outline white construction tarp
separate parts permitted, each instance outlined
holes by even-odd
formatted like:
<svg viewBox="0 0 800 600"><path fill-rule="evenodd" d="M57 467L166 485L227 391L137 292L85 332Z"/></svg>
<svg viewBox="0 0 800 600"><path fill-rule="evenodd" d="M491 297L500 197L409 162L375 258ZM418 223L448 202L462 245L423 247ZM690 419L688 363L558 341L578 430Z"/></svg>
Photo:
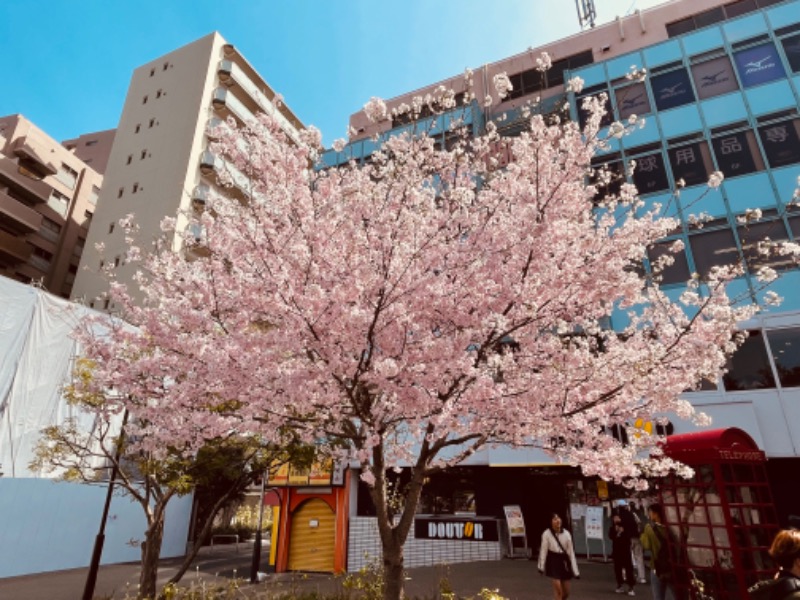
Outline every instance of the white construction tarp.
<svg viewBox="0 0 800 600"><path fill-rule="evenodd" d="M89 309L54 296L36 288L0 276L0 467L5 477L37 477L41 475L28 469L43 428L64 423L67 418L74 417L78 419L82 428L93 428L93 417L78 412L74 407L68 405L63 394L64 386L70 382L78 345L72 334L80 320L90 315Z"/></svg>

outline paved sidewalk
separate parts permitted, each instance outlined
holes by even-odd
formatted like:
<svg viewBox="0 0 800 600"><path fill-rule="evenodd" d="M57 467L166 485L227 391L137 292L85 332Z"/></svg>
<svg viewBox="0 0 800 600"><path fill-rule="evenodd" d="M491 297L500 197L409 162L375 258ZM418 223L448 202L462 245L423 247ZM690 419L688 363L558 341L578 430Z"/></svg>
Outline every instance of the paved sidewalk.
<svg viewBox="0 0 800 600"><path fill-rule="evenodd" d="M445 580L460 598L474 597L482 588L497 589L503 596L512 600L549 600L552 596L550 581L537 573L535 562L521 559L507 559L499 561L478 562L409 569L405 595L410 598L434 598ZM267 581L253 585L248 583L253 544L240 544L238 552L233 545L203 548L198 558L179 584L183 587L206 588L215 584L225 585L234 578L240 579L236 598L267 599L300 591L330 594L342 590L342 578L321 574L286 573L268 575ZM71 570L0 579L0 600L78 600L82 596L87 569ZM573 582L571 600L628 598L614 593L615 585L612 564L578 559L582 579ZM94 596L99 600L134 598L138 576L138 563L101 566ZM161 562L159 573L159 587L167 581L181 563L181 559L167 559ZM636 587L637 598L648 600L651 596L649 584ZM266 559L268 548L261 554Z"/></svg>

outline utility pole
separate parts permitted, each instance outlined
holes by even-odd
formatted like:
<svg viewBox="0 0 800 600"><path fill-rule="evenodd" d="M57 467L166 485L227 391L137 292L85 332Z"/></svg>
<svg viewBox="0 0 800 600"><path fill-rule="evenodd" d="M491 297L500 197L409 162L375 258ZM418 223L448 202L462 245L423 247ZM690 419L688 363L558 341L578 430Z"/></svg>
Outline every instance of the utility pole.
<svg viewBox="0 0 800 600"><path fill-rule="evenodd" d="M262 533L264 506L265 482L268 476L268 469L262 476L261 481L259 503L259 508L258 525L256 530L251 568L250 577L250 583L258 583L258 575L261 557Z"/></svg>

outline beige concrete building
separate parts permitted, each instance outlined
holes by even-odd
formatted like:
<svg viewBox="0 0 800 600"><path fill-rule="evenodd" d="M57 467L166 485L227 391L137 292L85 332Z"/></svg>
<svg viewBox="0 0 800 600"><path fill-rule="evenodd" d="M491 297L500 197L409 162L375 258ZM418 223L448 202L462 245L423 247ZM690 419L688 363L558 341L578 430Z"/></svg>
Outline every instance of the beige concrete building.
<svg viewBox="0 0 800 600"><path fill-rule="evenodd" d="M86 164L90 165L93 169L99 173L104 174L107 166L116 131L114 129L80 135L78 138L62 141L63 145Z"/></svg>
<svg viewBox="0 0 800 600"><path fill-rule="evenodd" d="M0 118L0 274L23 282L37 282L53 294L69 298L104 177L20 114Z"/></svg>
<svg viewBox="0 0 800 600"><path fill-rule="evenodd" d="M216 185L215 173L229 166L208 151L207 128L214 120L232 117L241 124L252 119L257 112L275 114L291 138L304 126L284 103L277 109L273 104L275 93L236 48L215 32L139 67L134 71L105 172L105 185L72 296L98 309L114 310L104 297L108 285L100 270L113 265L119 280L129 282L135 270L124 262L128 246L118 221L132 213L140 229L142 243L153 240L161 234L160 223L165 216L177 216L179 227L187 225L186 212L202 205L211 187ZM102 255L95 247L102 243Z"/></svg>

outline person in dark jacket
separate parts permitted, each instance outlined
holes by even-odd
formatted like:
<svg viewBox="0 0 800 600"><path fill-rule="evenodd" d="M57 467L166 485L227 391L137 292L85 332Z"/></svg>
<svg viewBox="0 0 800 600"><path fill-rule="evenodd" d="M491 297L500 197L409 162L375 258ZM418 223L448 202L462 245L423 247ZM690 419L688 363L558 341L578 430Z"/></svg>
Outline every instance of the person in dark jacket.
<svg viewBox="0 0 800 600"><path fill-rule="evenodd" d="M638 533L632 529L632 519L628 523L622 513L623 509L620 505L614 514L612 524L609 530L609 537L612 543L612 556L615 576L617 584L616 593L626 593L624 584L627 584L627 594L631 596L635 595L634 588L636 581L633 567L631 547L631 538Z"/></svg>
<svg viewBox="0 0 800 600"><path fill-rule="evenodd" d="M780 569L774 579L760 582L748 590L752 600L800 600L800 530L791 529L780 531L776 536L768 552L778 565Z"/></svg>

